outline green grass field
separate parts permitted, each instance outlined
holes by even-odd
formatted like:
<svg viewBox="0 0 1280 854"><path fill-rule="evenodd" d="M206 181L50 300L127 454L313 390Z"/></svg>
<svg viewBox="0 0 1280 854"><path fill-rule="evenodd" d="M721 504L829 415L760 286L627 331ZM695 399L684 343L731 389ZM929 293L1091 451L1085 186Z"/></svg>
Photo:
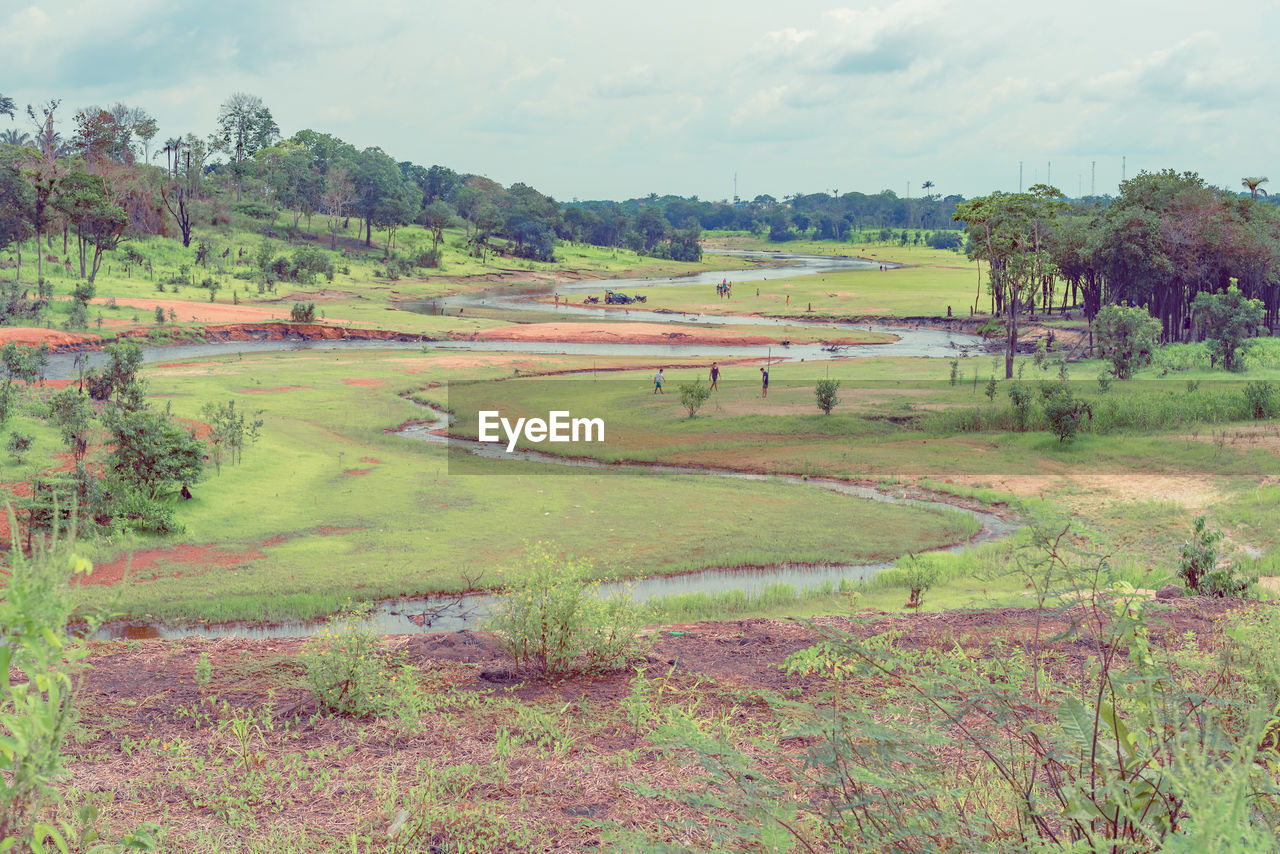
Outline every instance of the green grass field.
<svg viewBox="0 0 1280 854"><path fill-rule="evenodd" d="M647 575L716 566L802 562L860 562L890 559L905 551L960 540L974 531L968 517L873 504L797 486L723 481L704 476L649 476L636 473L562 476L531 463L500 474L454 475L448 470L443 447L393 436L386 430L425 413L398 393L448 380L453 376L506 376L518 363L502 355L309 352L219 358L148 369L151 391L170 403L176 415L197 419L202 401L233 398L265 419L262 442L246 451L243 463L210 475L180 509L187 532L167 542L139 541L99 544L99 562L137 551L186 543L245 553L231 568L214 566L199 557L187 564L177 548L119 587L82 589L86 602L110 605L125 614L220 620L301 618L331 612L351 597L359 599L458 589L468 577L486 588L506 583L499 569L511 563L530 541L546 541L569 553L592 555L600 574ZM534 357L542 370L584 365L569 358Z"/></svg>
<svg viewBox="0 0 1280 854"><path fill-rule="evenodd" d="M646 289L648 307L714 314L755 314L764 316L828 318L877 315L908 316L946 316L948 306L954 317L969 317L969 307L976 304L979 312L987 311L989 299L979 280L978 265L960 253L926 247L803 241L778 244L762 240L737 237L719 241L728 248L808 254L858 256L873 261L903 266L882 271L878 269L789 277L784 266L764 281L737 283L730 299L720 299L712 286L671 286Z"/></svg>

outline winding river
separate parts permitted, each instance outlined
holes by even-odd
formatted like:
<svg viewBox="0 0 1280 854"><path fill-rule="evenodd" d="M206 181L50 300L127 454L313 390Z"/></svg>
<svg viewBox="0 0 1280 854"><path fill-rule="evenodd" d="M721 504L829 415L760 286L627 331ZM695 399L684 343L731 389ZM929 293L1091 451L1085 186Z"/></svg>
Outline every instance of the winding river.
<svg viewBox="0 0 1280 854"><path fill-rule="evenodd" d="M472 307L501 308L579 314L617 318L616 312L551 306L539 301L549 294L603 289L630 290L658 285L711 286L724 277L736 282L764 280L771 276L811 275L842 270L876 268L877 263L859 259L769 254L768 259L788 262L788 268L765 267L660 279L601 280L527 289L516 295L481 294L451 297L410 308L441 312ZM786 583L798 589L870 577L892 564L783 565L748 569L711 569L679 575L626 581L626 588L634 601L687 593L717 593L736 588L753 595L776 583ZM937 551L961 551L976 543L1006 538L1017 526L997 515L940 501L908 497L832 479L761 475L731 470L643 464L648 473L675 475L693 474L743 481L769 482L818 489L858 499L914 506L930 512L969 513L981 527L975 537ZM382 634L474 629L492 604L492 595L478 594L380 602L368 619L369 627ZM983 342L974 336L938 330L872 326L868 327L900 336L894 344L854 345L831 350L815 344L772 349L775 357L789 359L823 359L878 355L949 356L982 349ZM763 357L769 348L754 346L710 346L485 342L453 340L427 343L428 348L543 353L578 353L589 355ZM174 625L128 622L109 623L96 635L100 638L180 637L185 636L270 638L309 636L326 624L322 620L265 625ZM267 341L263 340L144 348L144 362L160 362L245 352L305 349L422 349L423 342L353 341ZM625 319L664 323L800 325L841 329L847 324L769 318L690 315L635 309ZM104 354L92 352L52 356L48 376L63 379L102 362ZM398 431L406 440L444 443L448 417L433 409L431 419ZM519 459L550 465L616 469L615 465L526 451L515 454ZM493 446L454 440L479 456L497 453Z"/></svg>

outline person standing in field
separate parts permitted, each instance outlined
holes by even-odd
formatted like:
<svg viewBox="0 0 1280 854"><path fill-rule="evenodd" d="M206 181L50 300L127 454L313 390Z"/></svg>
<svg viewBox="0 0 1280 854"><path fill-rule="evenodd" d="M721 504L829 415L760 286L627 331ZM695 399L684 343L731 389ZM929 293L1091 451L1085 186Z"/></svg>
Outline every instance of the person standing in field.
<svg viewBox="0 0 1280 854"><path fill-rule="evenodd" d="M710 368L710 388L714 391L717 387L717 383L720 370L718 367L717 363L713 362Z"/></svg>
<svg viewBox="0 0 1280 854"><path fill-rule="evenodd" d="M767 398L767 394L769 381L769 374L765 367L761 367L760 369L762 376L762 391L761 398Z"/></svg>
<svg viewBox="0 0 1280 854"><path fill-rule="evenodd" d="M654 394L665 394L662 388L664 378L663 369L660 368L654 378L655 388Z"/></svg>

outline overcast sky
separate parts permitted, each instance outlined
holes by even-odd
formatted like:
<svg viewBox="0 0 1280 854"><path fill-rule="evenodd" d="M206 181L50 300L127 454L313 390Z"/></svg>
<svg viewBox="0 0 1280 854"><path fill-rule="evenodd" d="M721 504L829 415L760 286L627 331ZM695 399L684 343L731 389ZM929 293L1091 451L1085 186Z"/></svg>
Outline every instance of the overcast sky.
<svg viewBox="0 0 1280 854"><path fill-rule="evenodd" d="M1098 193L1114 192L1125 155L1128 174L1168 167L1198 171L1211 183L1236 189L1242 176L1276 174L1280 111L1276 109L1278 2L1101 0L1052 4L1029 0L891 0L845 3L834 0L651 0L645 2L505 0L352 2L89 0L83 2L0 0L0 91L23 105L60 97L64 133L78 108L121 101L142 106L160 121L160 137L212 131L219 104L235 90L262 96L286 136L306 127L333 133L360 147L378 145L395 158L485 175L506 185L520 180L565 201L673 193L716 200L738 195L892 190L917 195L926 179L940 192L972 195L1017 188L1021 160L1024 186L1047 177L1070 195L1089 191L1094 160ZM0 116L0 131L16 125Z"/></svg>

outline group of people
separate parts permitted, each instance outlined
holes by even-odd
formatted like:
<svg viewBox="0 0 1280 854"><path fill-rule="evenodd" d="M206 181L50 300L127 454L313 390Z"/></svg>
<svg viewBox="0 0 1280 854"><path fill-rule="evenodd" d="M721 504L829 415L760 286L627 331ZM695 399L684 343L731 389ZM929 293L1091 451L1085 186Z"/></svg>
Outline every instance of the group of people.
<svg viewBox="0 0 1280 854"><path fill-rule="evenodd" d="M721 283L716 286L717 297L723 298L731 298L732 283L728 282L726 278Z"/></svg>
<svg viewBox="0 0 1280 854"><path fill-rule="evenodd" d="M713 362L710 367L709 377L711 390L716 390L721 371L717 363ZM666 394L663 390L664 376L664 369L660 367L654 378L654 394ZM769 378L769 373L766 367L760 367L762 378L762 398L767 397Z"/></svg>

